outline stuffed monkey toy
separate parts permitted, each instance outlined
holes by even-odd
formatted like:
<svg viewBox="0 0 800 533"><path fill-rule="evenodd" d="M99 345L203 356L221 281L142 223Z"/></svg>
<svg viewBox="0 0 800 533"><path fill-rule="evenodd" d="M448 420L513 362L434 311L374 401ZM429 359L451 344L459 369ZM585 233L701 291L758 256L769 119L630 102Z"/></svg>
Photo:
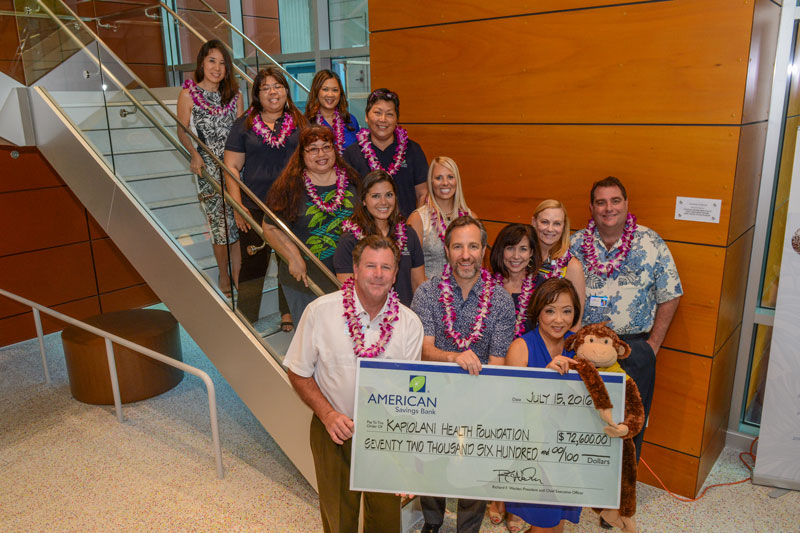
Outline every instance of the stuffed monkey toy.
<svg viewBox="0 0 800 533"><path fill-rule="evenodd" d="M619 424L614 423L611 412L613 406L604 383L598 372L624 372L618 363L619 359L627 358L631 351L629 346L624 342L609 328L603 324L592 324L584 327L566 341L566 350L574 350L576 363L573 368L578 371L591 396L600 417L608 425L603 429L608 436L623 438L623 444L620 509L595 509L608 523L620 528L625 532L637 532L634 516L636 509L636 493L637 463L633 439L642 429L644 422L644 410L639 391L633 380L626 375L624 421Z"/></svg>

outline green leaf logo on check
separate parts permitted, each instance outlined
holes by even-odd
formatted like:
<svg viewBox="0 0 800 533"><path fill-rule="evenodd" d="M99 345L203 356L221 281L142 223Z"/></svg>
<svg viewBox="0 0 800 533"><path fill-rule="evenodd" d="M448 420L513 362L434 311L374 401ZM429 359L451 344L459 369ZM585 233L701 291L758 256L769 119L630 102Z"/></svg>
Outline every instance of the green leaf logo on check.
<svg viewBox="0 0 800 533"><path fill-rule="evenodd" d="M419 376L411 375L409 382L409 392L426 392L425 388L426 386L426 376Z"/></svg>

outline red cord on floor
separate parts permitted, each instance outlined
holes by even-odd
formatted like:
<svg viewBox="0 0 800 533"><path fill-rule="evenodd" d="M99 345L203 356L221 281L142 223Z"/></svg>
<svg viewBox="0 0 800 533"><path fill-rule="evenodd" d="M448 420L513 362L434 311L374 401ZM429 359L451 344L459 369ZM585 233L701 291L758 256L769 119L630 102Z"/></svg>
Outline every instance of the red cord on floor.
<svg viewBox="0 0 800 533"><path fill-rule="evenodd" d="M750 456L754 466L756 457L753 451L753 447L759 438L755 438L751 444L748 452L740 452L739 457L743 464L750 470L751 474L748 478L733 482L710 485L704 489L700 495L696 498L692 499L676 495L669 490L663 482L647 464L644 459L640 459L640 461L658 481L665 491L669 493L674 498L679 501L687 503L695 502L703 498L707 491L714 487L734 485L740 484L752 480L752 466L747 463L744 459L744 456Z"/></svg>

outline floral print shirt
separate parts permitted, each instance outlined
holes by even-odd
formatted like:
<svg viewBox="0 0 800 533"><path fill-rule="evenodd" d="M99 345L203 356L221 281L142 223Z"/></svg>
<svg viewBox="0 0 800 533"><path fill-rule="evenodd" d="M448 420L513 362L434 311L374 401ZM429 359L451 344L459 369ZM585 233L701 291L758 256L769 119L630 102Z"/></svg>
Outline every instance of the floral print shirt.
<svg viewBox="0 0 800 533"><path fill-rule="evenodd" d="M572 235L570 252L583 264L586 285L583 324L588 324L609 321L608 326L619 335L626 335L650 332L653 324L657 305L681 296L683 292L677 269L669 249L663 239L652 229L639 225L633 239L630 251L620 266L608 278L588 269L581 247L585 228ZM595 251L600 262L607 262L613 259L621 243L621 238L608 251L595 229Z"/></svg>

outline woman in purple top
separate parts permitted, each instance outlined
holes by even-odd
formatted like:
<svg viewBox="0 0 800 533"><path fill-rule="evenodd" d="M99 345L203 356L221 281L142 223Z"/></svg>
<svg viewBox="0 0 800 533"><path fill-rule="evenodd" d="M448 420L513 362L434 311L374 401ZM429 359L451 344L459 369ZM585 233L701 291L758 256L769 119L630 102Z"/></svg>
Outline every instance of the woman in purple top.
<svg viewBox="0 0 800 533"><path fill-rule="evenodd" d="M505 366L516 366L554 369L563 374L569 370L574 353L565 351L565 339L574 334L569 330L577 324L580 318L580 299L572 283L566 278L553 278L545 281L536 289L528 309L530 321L535 325L534 329L514 340L510 346L505 359ZM505 506L507 513L507 526L510 531L521 531L523 520L532 526L527 531L531 533L547 532L562 533L565 520L578 524L582 507L541 504L528 504L507 502Z"/></svg>

